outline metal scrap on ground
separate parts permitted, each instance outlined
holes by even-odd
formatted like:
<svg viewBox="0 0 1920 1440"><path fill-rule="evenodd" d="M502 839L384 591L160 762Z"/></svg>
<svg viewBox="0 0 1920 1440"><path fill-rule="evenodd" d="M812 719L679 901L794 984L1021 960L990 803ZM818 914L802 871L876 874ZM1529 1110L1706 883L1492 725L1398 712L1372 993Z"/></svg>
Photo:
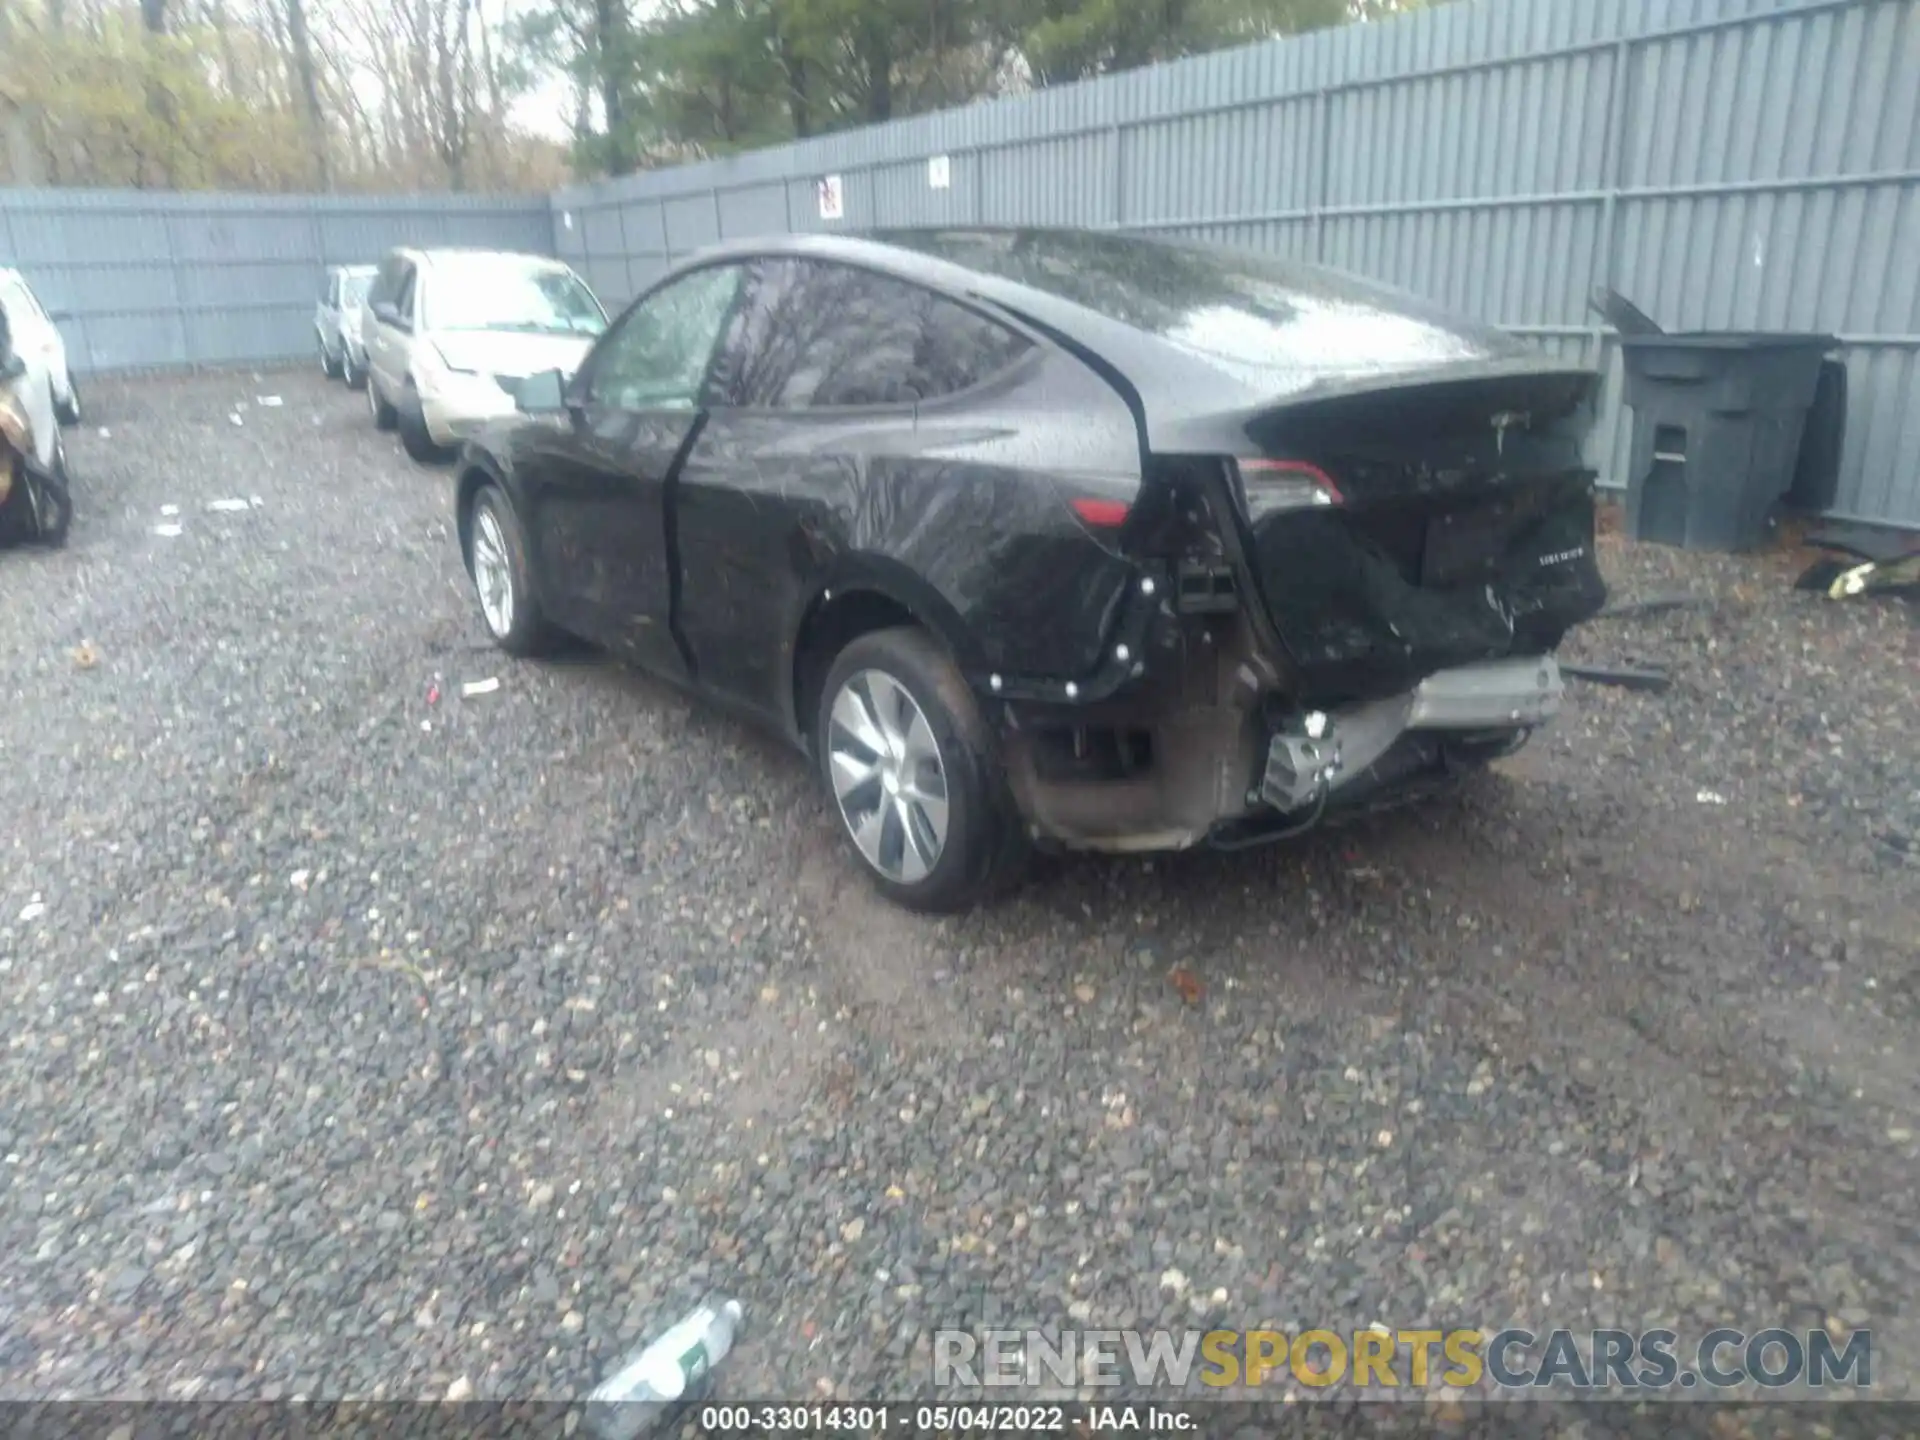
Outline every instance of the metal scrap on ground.
<svg viewBox="0 0 1920 1440"><path fill-rule="evenodd" d="M1920 537L1856 523L1842 522L1827 526L1807 536L1806 545L1830 553L1809 565L1796 580L1795 589L1822 593L1836 601L1863 595L1920 591Z"/></svg>
<svg viewBox="0 0 1920 1440"><path fill-rule="evenodd" d="M1911 590L1920 591L1920 551L1889 563L1864 562L1851 564L1839 559L1827 558L1814 562L1796 581L1796 589L1825 593L1828 599L1839 600L1870 594L1893 594Z"/></svg>
<svg viewBox="0 0 1920 1440"><path fill-rule="evenodd" d="M1666 670L1657 668L1610 667L1562 663L1560 668L1563 675L1589 682L1649 693L1663 693L1671 685L1671 676Z"/></svg>

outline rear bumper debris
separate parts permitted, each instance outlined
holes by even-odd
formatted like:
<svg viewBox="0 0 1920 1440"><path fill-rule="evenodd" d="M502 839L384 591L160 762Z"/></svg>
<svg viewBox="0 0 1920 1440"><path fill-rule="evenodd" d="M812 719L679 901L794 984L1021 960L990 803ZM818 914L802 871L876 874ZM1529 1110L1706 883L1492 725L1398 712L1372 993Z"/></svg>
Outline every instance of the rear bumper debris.
<svg viewBox="0 0 1920 1440"><path fill-rule="evenodd" d="M1378 809L1414 798L1462 772L1509 752L1560 711L1564 695L1563 675L1552 656L1497 660L1442 670L1397 695L1318 711L1278 708L1281 682L1228 627L1157 686L1074 712L1057 704L1005 702L996 707L1006 776L1036 842L1065 849L1136 853L1282 838L1349 809Z"/></svg>
<svg viewBox="0 0 1920 1440"><path fill-rule="evenodd" d="M1531 730L1556 716L1564 698L1564 685L1557 662L1551 656L1500 661L1454 668L1430 676L1408 693L1331 712L1306 715L1298 727L1279 730L1270 737L1260 789L1261 802L1285 815L1324 801L1362 778L1407 732L1447 732L1471 738Z"/></svg>

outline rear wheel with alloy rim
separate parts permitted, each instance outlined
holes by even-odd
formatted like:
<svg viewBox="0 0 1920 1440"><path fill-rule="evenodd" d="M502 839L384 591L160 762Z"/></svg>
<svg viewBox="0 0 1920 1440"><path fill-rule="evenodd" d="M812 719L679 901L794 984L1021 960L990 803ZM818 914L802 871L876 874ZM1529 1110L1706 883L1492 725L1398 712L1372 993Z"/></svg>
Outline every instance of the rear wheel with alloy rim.
<svg viewBox="0 0 1920 1440"><path fill-rule="evenodd" d="M957 669L929 634L916 628L902 627L861 635L841 653L826 678L814 735L816 754L848 838L880 891L906 908L930 912L960 910L988 896L1016 873L1025 854L1024 833L994 756L989 734Z"/></svg>
<svg viewBox="0 0 1920 1440"><path fill-rule="evenodd" d="M840 688L831 710L828 773L844 820L855 843L868 864L888 880L911 885L922 881L937 865L945 847L949 821L948 785L940 748L919 705L899 682L882 670L863 670L849 677Z"/></svg>
<svg viewBox="0 0 1920 1440"><path fill-rule="evenodd" d="M467 562L484 623L497 645L510 654L527 657L549 649L553 632L545 620L532 589L525 535L504 493L494 484L483 485L473 498L468 527Z"/></svg>

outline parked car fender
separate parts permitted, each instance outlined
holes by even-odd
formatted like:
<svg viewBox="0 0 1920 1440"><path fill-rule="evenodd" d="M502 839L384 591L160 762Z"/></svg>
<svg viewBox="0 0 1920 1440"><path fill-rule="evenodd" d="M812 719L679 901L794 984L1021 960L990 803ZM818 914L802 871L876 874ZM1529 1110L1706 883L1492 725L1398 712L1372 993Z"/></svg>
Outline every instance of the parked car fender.
<svg viewBox="0 0 1920 1440"><path fill-rule="evenodd" d="M500 489L517 511L525 502L513 478L511 460L469 442L463 446L454 466L457 476L455 513L462 556L466 556L471 538L471 511L474 497L482 487L490 484Z"/></svg>
<svg viewBox="0 0 1920 1440"><path fill-rule="evenodd" d="M897 622L901 614L931 632L965 675L979 673L984 663L978 639L953 603L899 560L878 552L854 551L840 554L789 627L788 652L793 658L792 721L795 733L804 733L813 722L811 687L822 680L836 653L860 633Z"/></svg>

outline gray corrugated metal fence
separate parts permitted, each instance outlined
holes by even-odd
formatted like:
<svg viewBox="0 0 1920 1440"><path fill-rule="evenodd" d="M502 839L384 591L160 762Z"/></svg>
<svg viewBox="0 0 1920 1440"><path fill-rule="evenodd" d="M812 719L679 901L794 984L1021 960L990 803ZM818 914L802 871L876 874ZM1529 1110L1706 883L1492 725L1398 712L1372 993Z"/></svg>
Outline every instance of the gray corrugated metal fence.
<svg viewBox="0 0 1920 1440"><path fill-rule="evenodd" d="M547 200L176 195L151 192L0 191L0 263L20 264L47 302L76 312L65 332L81 369L261 361L307 354L309 315L322 264L372 259L392 243L468 243L557 252L574 261L610 303L627 299L679 256L714 240L782 230L954 223L1092 225L1217 240L1338 265L1414 289L1609 369L1608 410L1594 458L1609 484L1622 480L1626 454L1616 346L1584 305L1595 283L1613 283L1669 328L1824 329L1846 338L1852 402L1838 513L1920 526L1920 73L1918 0L1459 0L1407 18L1261 45L710 163L558 192ZM845 214L823 219L816 186L839 176ZM948 185L932 185L933 158L945 156Z"/></svg>
<svg viewBox="0 0 1920 1440"><path fill-rule="evenodd" d="M1584 305L1595 283L1613 283L1667 328L1830 329L1848 340L1851 418L1837 512L1920 526L1920 3L1901 0L1462 0L1399 20L1271 43L704 164L555 193L555 244L611 302L634 294L676 257L711 241L779 230L957 223L1089 225L1196 237L1327 262L1399 284L1609 367L1608 410L1594 462L1616 484L1627 460L1615 346ZM815 186L840 176L844 217L823 220ZM947 156L948 187L933 188L929 159Z"/></svg>
<svg viewBox="0 0 1920 1440"><path fill-rule="evenodd" d="M259 363L308 355L315 349L311 321L325 264L370 262L398 243L474 244L552 253L550 206L543 197L328 197L111 191L0 189L0 264L20 268L47 308L69 310L74 318L62 325L74 369L85 372L203 364Z"/></svg>

